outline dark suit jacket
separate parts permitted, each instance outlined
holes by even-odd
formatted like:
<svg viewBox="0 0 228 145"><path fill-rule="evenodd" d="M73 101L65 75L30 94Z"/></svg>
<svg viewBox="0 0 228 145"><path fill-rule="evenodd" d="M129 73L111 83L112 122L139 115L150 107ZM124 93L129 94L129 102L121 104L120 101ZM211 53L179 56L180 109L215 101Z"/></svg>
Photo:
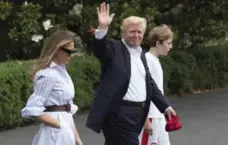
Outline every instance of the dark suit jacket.
<svg viewBox="0 0 228 145"><path fill-rule="evenodd" d="M127 91L130 79L131 71L130 54L125 45L121 41L111 40L106 37L100 40L94 39L94 44L93 51L95 55L99 60L101 64L101 74L100 83L98 88L95 94L95 96L87 121L86 126L98 133L100 133L105 119L110 112L118 112L122 99L125 95ZM147 95L147 99L152 100L159 110L163 113L169 105L168 101L164 97L153 80L148 74L148 69L146 69L146 81ZM150 101L148 101L148 107L146 108L148 113ZM146 115L145 118L146 120Z"/></svg>

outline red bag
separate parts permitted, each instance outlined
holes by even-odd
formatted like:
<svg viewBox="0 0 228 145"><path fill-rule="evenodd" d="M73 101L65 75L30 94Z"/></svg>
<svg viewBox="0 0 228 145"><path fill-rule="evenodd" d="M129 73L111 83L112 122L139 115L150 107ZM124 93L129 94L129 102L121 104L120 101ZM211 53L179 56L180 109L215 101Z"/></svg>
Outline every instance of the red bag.
<svg viewBox="0 0 228 145"><path fill-rule="evenodd" d="M179 120L179 118L176 114L176 116L172 116L170 120L168 120L167 116L166 118L167 122L165 128L167 132L176 131L181 129L182 127L182 126Z"/></svg>

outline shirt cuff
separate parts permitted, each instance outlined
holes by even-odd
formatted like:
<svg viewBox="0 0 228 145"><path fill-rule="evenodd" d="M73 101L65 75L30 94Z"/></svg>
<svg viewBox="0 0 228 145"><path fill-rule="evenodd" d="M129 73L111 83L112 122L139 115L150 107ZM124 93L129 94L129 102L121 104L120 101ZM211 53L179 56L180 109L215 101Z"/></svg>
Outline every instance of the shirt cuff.
<svg viewBox="0 0 228 145"><path fill-rule="evenodd" d="M100 30L99 28L95 30L95 38L101 40L99 39L103 39L107 33L108 29L106 30Z"/></svg>
<svg viewBox="0 0 228 145"><path fill-rule="evenodd" d="M70 112L73 116L78 110L78 106L74 104L71 104L71 110Z"/></svg>
<svg viewBox="0 0 228 145"><path fill-rule="evenodd" d="M28 118L31 117L44 115L46 113L44 112L45 108L43 107L26 107L22 109L21 112L22 117Z"/></svg>
<svg viewBox="0 0 228 145"><path fill-rule="evenodd" d="M172 108L170 105L166 110L165 108L165 112L167 112L167 110Z"/></svg>

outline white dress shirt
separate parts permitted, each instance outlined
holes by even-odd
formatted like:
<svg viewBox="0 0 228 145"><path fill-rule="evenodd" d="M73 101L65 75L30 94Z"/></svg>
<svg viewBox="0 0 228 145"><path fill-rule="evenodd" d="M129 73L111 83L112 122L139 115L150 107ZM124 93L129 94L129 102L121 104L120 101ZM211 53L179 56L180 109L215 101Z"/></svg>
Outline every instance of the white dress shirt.
<svg viewBox="0 0 228 145"><path fill-rule="evenodd" d="M158 58L152 54L148 52L146 54L146 58L151 76L157 85L159 90L164 94L163 85L163 72L160 62ZM150 118L164 118L164 116L157 108L154 104L155 103L151 102L150 107L150 108L148 116Z"/></svg>
<svg viewBox="0 0 228 145"><path fill-rule="evenodd" d="M131 68L131 75L129 85L127 92L123 98L123 100L125 100L137 102L142 102L146 100L146 82L145 78L146 74L145 69L141 60L141 55L142 49L140 46L136 48L133 48L129 46L125 43L123 39L122 40L124 44L127 48L130 54ZM96 39L101 39L107 34L107 30L98 30L98 28L95 32L95 35Z"/></svg>

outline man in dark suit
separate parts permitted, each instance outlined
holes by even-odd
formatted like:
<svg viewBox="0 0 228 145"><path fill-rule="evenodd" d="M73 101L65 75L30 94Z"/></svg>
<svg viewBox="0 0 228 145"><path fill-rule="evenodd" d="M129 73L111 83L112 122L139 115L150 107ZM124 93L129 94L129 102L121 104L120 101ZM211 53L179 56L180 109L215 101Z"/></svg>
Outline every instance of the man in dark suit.
<svg viewBox="0 0 228 145"><path fill-rule="evenodd" d="M86 124L89 128L98 133L103 132L105 139L105 145L138 145L139 143L138 136L145 122L149 110L150 100L154 103L161 112L166 114L169 118L173 115L177 115L160 91L154 81L150 76L146 62L145 56L140 45L143 39L143 36L146 29L146 20L143 18L135 16L131 16L123 20L121 27L122 40L118 41L112 39L108 39L106 35L108 30L108 27L113 18L114 14L109 15L109 5L102 3L99 8L97 8L99 27L95 30L94 46L93 51L95 55L99 60L101 64L101 73L100 84L96 92L94 100Z"/></svg>

